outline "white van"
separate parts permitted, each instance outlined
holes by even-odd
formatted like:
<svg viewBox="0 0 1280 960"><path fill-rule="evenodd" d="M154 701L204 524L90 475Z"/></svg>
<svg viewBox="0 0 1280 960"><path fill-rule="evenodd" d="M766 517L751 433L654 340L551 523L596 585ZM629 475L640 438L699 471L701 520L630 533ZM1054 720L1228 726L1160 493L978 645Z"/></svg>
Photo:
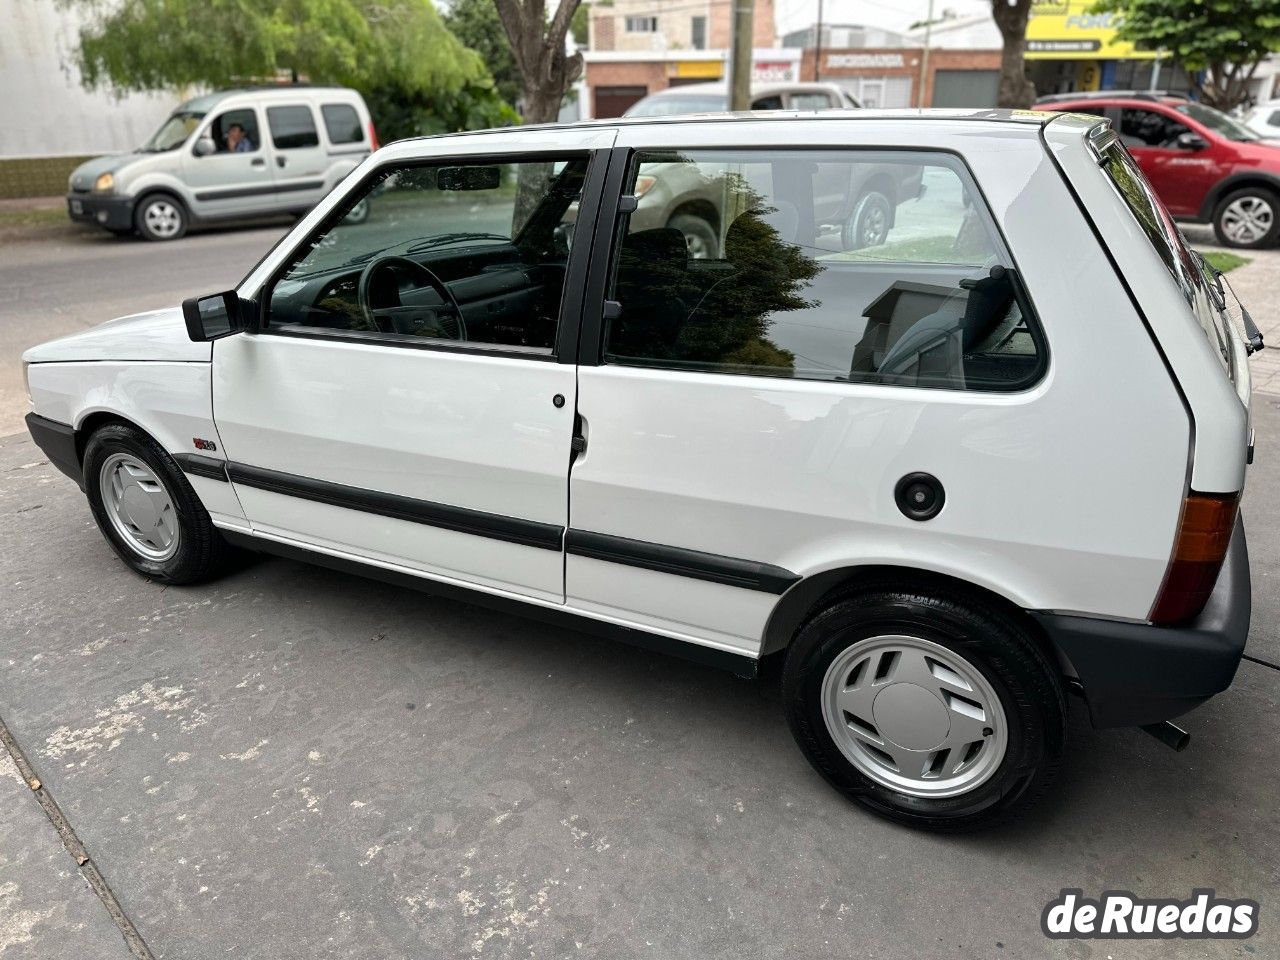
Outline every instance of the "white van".
<svg viewBox="0 0 1280 960"><path fill-rule="evenodd" d="M762 658L783 657L784 704L797 740L817 770L855 802L907 824L956 831L1005 818L1045 791L1064 753L1068 693L1080 696L1095 726L1146 725L1168 742L1182 737L1167 721L1229 686L1243 652L1250 619L1250 574L1238 503L1251 453L1248 354L1263 344L1245 317L1236 329L1218 276L1189 248L1106 121L1092 117L982 110L676 118L501 130L403 141L379 150L230 291L112 323L27 350L31 431L50 459L83 487L102 533L133 570L168 584L214 576L242 545L511 609L753 676ZM634 219L654 169L679 165L714 185L715 252L694 257L678 227ZM892 228L872 245L850 234L826 189L856 190L868 170L889 167L927 187L898 206Z"/></svg>
<svg viewBox="0 0 1280 960"><path fill-rule="evenodd" d="M67 203L71 220L95 224L120 235L136 233L148 240L163 241L181 238L191 223L307 212L379 145L374 126L362 97L353 89L284 85L222 91L195 98L180 105L146 143L130 154L100 157L80 165L70 176Z"/></svg>

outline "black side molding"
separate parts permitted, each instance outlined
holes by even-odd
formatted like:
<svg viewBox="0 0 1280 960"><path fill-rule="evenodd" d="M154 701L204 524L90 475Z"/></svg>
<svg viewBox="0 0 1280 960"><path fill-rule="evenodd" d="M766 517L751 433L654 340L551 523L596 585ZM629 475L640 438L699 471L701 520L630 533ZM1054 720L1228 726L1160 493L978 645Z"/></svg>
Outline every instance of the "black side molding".
<svg viewBox="0 0 1280 960"><path fill-rule="evenodd" d="M480 606L617 641L665 655L669 655L731 672L746 679L756 677L757 660L751 657L597 620L565 610L545 607L419 576L254 536L240 531L220 529L222 536L233 545L393 584L448 599Z"/></svg>
<svg viewBox="0 0 1280 960"><path fill-rule="evenodd" d="M182 453L173 455L174 459L185 473L210 479L227 482L226 464L224 460L196 454Z"/></svg>
<svg viewBox="0 0 1280 960"><path fill-rule="evenodd" d="M781 567L761 562L725 557L715 554L574 529L570 529L566 536L566 550L570 554L748 589L780 595L800 579L798 575Z"/></svg>
<svg viewBox="0 0 1280 960"><path fill-rule="evenodd" d="M40 416L30 412L25 419L30 434L37 445L45 454L53 465L83 488L82 467L74 429L72 426Z"/></svg>
<svg viewBox="0 0 1280 960"><path fill-rule="evenodd" d="M564 529L558 525L495 514L315 479L229 461L226 472L234 483L335 506L543 549L560 551Z"/></svg>

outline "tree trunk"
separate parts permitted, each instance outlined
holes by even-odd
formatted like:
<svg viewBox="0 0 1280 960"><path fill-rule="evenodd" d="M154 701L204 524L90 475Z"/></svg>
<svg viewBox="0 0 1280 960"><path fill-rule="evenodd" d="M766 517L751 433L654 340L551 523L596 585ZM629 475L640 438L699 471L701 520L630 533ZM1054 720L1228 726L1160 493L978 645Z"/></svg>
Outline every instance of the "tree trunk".
<svg viewBox="0 0 1280 960"><path fill-rule="evenodd" d="M545 0L495 0L499 15L511 46L514 59L522 80L522 118L529 124L553 122L558 118L560 105L568 89L581 75L583 67L581 54L566 55L565 40L574 13L582 0L562 0L549 23L545 15Z"/></svg>
<svg viewBox="0 0 1280 960"><path fill-rule="evenodd" d="M992 0L994 19L1002 35L1003 43L1000 80L997 106L1008 108L1029 108L1035 98L1035 88L1025 75L1024 57L1026 45L1025 35L1031 0Z"/></svg>

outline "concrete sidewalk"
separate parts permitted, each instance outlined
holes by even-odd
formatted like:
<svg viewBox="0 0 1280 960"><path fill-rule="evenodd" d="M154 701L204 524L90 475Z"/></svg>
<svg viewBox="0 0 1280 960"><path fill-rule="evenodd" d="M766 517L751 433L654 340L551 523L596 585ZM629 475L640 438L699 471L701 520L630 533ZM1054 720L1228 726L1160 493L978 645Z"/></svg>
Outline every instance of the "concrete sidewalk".
<svg viewBox="0 0 1280 960"><path fill-rule="evenodd" d="M0 581L6 585L0 636L0 711L155 956L168 958L467 957L733 958L1219 958L1280 956L1280 845L1274 748L1280 733L1280 671L1245 661L1231 689L1185 719L1194 742L1177 754L1137 730L1091 731L1077 718L1057 790L1016 826L987 834L952 839L907 831L860 812L834 793L806 763L788 735L774 682L744 680L627 647L296 563L263 559L212 585L168 589L138 579L115 558L93 525L81 494L24 436L0 441ZM1047 941L1040 932L1040 910L1065 887L1185 899L1196 887L1261 901L1261 931L1250 941ZM45 821L25 786L0 776L17 819L0 838L23 858L10 868L15 957L114 957L121 952L84 903L73 861L48 846L20 853ZM1246 500L1255 587L1251 654L1280 662L1280 456L1280 400L1256 399L1259 451Z"/></svg>

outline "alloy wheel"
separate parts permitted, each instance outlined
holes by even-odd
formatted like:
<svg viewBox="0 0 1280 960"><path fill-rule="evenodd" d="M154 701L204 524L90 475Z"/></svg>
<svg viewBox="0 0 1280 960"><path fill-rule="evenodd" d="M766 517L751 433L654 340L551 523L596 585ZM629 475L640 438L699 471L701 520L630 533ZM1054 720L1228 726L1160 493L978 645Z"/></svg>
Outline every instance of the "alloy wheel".
<svg viewBox="0 0 1280 960"><path fill-rule="evenodd" d="M178 233L182 225L182 214L172 202L163 199L152 201L146 208L143 215L144 222L151 233L159 238L166 239L173 237Z"/></svg>
<svg viewBox="0 0 1280 960"><path fill-rule="evenodd" d="M1223 212L1221 222L1223 234L1233 242L1243 244L1257 243L1265 237L1272 227L1275 215L1271 203L1259 196L1243 196L1230 203Z"/></svg>
<svg viewBox="0 0 1280 960"><path fill-rule="evenodd" d="M104 460L99 472L99 488L103 505L113 528L130 547L148 560L163 562L174 556L179 546L180 532L175 508L169 492L151 469L139 459L125 453L114 453Z"/></svg>

